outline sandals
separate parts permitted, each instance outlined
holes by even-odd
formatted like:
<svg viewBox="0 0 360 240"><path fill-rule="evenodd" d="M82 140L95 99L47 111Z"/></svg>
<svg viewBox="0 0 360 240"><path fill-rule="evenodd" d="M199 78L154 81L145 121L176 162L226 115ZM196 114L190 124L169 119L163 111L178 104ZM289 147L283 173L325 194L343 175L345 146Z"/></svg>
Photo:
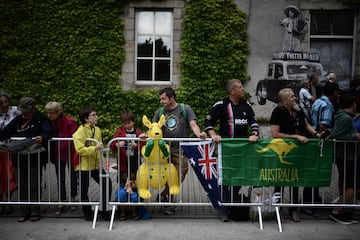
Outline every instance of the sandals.
<svg viewBox="0 0 360 240"><path fill-rule="evenodd" d="M63 212L65 210L63 206L59 206L59 207L55 209L54 214L55 215L60 215L62 211Z"/></svg>
<svg viewBox="0 0 360 240"><path fill-rule="evenodd" d="M126 216L125 212L121 212L119 218L120 221L125 221L126 220Z"/></svg>
<svg viewBox="0 0 360 240"><path fill-rule="evenodd" d="M30 220L31 221L33 222L41 220L40 219L40 215L34 214L36 215L31 215Z"/></svg>
<svg viewBox="0 0 360 240"><path fill-rule="evenodd" d="M77 211L78 210L78 206L71 206L70 209L72 211Z"/></svg>
<svg viewBox="0 0 360 240"><path fill-rule="evenodd" d="M17 222L26 222L24 221L28 220L28 216L20 216L17 218Z"/></svg>
<svg viewBox="0 0 360 240"><path fill-rule="evenodd" d="M134 220L136 221L140 219L139 214L138 216L137 212L132 212L133 221Z"/></svg>
<svg viewBox="0 0 360 240"><path fill-rule="evenodd" d="M292 211L290 218L291 216L291 219L295 222L300 222L300 218L295 210L293 213Z"/></svg>

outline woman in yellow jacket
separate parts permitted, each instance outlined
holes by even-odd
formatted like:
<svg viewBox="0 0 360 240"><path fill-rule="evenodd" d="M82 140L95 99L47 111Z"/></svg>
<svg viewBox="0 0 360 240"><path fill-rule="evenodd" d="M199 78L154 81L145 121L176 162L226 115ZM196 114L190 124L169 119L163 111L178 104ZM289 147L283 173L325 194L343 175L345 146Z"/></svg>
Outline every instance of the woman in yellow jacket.
<svg viewBox="0 0 360 240"><path fill-rule="evenodd" d="M82 108L79 112L79 116L81 124L75 133L72 135L76 152L79 154L81 160L75 168L80 184L80 198L81 202L88 202L89 200L88 191L91 177L99 184L100 182L100 172L105 175L106 174L104 170L100 168L100 150L104 148L102 141L101 132L100 128L96 126L98 117L97 118L96 108L92 106ZM87 221L91 221L93 217L91 206L87 205L83 205L82 209L83 209L84 216ZM106 199L106 179L102 177L102 199ZM104 218L110 218L107 211L100 212L100 216ZM111 178L109 181L109 197L111 196L112 188ZM86 140L89 138L94 140Z"/></svg>

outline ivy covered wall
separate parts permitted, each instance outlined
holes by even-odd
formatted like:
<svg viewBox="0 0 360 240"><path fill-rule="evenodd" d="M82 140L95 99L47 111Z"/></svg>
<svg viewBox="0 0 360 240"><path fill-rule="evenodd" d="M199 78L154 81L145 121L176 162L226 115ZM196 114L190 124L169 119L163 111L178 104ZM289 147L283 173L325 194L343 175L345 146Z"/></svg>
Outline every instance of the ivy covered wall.
<svg viewBox="0 0 360 240"><path fill-rule="evenodd" d="M129 109L135 113L137 126L142 128L141 115L152 116L155 110L159 107L158 92L153 90L123 91L119 82L121 78L121 67L125 57L123 31L124 23L121 17L123 6L127 1L113 0L24 0L15 1L0 0L0 78L0 88L12 94L14 105L23 96L32 96L37 99L37 106L41 111L48 101L59 101L63 103L67 114L77 117L77 112L82 106L91 104L96 106L100 117L98 125L102 128L105 142L111 138L120 123L118 115L120 110ZM206 113L215 100L226 96L224 89L225 82L231 78L246 79L246 65L247 47L245 17L231 0L186 0L186 7L182 40L182 86L178 93L178 101L190 104L198 116L198 124L202 127Z"/></svg>
<svg viewBox="0 0 360 240"><path fill-rule="evenodd" d="M246 29L246 15L238 9L236 5L230 0L206 0L202 1L192 0L188 0L185 12L183 34L181 45L183 50L182 57L182 61L181 96L193 105L197 107L197 115L204 117L214 102L227 96L225 89L225 84L229 79L236 78L245 82L247 78L246 70L247 62L248 49Z"/></svg>

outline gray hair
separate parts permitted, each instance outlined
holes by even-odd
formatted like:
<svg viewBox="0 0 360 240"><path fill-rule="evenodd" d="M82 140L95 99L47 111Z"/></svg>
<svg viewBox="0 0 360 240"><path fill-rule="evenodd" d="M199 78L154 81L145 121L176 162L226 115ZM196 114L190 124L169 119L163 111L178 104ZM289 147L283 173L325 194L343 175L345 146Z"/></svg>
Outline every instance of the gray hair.
<svg viewBox="0 0 360 240"><path fill-rule="evenodd" d="M61 113L59 114L63 113L63 107L61 103L53 101L49 102L45 105L45 111L48 112L52 112Z"/></svg>
<svg viewBox="0 0 360 240"><path fill-rule="evenodd" d="M233 79L229 80L226 84L226 90L229 94L230 92L233 88L234 88L236 83L238 83L242 84L243 83L239 80L237 79Z"/></svg>

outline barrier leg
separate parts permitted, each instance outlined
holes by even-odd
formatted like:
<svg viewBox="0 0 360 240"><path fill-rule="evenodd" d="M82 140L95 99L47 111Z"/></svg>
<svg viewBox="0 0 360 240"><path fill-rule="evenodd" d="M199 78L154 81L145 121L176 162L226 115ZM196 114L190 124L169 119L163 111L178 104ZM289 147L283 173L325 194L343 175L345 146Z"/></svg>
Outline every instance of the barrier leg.
<svg viewBox="0 0 360 240"><path fill-rule="evenodd" d="M258 210L259 222L260 230L263 230L263 224L262 217L261 206L258 206Z"/></svg>
<svg viewBox="0 0 360 240"><path fill-rule="evenodd" d="M112 231L113 223L115 215L116 210L116 206L114 205L112 208L112 212L110 222L109 231Z"/></svg>
<svg viewBox="0 0 360 240"><path fill-rule="evenodd" d="M96 204L95 209L93 221L92 228L94 229L96 225L97 218L99 209L99 206L97 205Z"/></svg>
<svg viewBox="0 0 360 240"><path fill-rule="evenodd" d="M280 215L279 207L276 206L275 208L276 212L277 222L278 222L279 232L282 232L282 227Z"/></svg>

